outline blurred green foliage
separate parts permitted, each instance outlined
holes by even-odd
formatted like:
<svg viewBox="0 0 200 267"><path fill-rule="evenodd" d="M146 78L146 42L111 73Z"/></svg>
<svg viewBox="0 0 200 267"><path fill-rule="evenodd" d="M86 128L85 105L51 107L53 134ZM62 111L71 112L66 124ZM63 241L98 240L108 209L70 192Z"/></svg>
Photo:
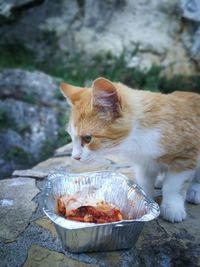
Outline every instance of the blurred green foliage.
<svg viewBox="0 0 200 267"><path fill-rule="evenodd" d="M159 86L159 90L164 93L170 93L177 90L180 91L187 91L200 93L200 74L198 75L189 76L179 75L175 75L173 78L169 79L162 77L160 79Z"/></svg>
<svg viewBox="0 0 200 267"><path fill-rule="evenodd" d="M6 159L10 161L14 160L19 163L23 164L26 163L26 166L32 165L30 164L34 162L32 154L27 151L26 152L23 148L16 146L14 146L12 147L7 151L6 155Z"/></svg>
<svg viewBox="0 0 200 267"><path fill-rule="evenodd" d="M44 142L42 147L41 150L41 155L40 153L41 160L45 160L46 159L51 155L52 155L55 150L55 149L68 143L72 140L71 139L69 135L66 131L66 125L68 121L68 114L63 114L61 113L58 120L59 125L58 134L58 138L57 142L53 141L49 139Z"/></svg>
<svg viewBox="0 0 200 267"><path fill-rule="evenodd" d="M67 123L69 119L68 114L66 113L64 114L60 114L59 119L59 124L60 126L58 132L58 146L62 146L70 142L71 140L70 135L67 133L66 128Z"/></svg>
<svg viewBox="0 0 200 267"><path fill-rule="evenodd" d="M22 101L26 102L30 104L35 105L37 104L37 100L36 100L35 96L29 93L30 94L24 94L22 97Z"/></svg>
<svg viewBox="0 0 200 267"><path fill-rule="evenodd" d="M1 44L0 51L0 69L7 68L18 68L27 69L31 70L35 68L35 64L33 63L34 57L34 53L29 50L23 45L19 43L11 44L12 43L8 43L4 44Z"/></svg>
<svg viewBox="0 0 200 267"><path fill-rule="evenodd" d="M6 110L2 107L0 109L0 129L4 129L9 128L15 130L16 130L16 124L14 120L10 117Z"/></svg>
<svg viewBox="0 0 200 267"><path fill-rule="evenodd" d="M16 44L8 44L0 47L0 69L7 68L17 68L17 67L28 70L33 70L37 69L45 72L55 77L59 77L66 82L79 86L80 86L101 76L109 79L113 81L119 81L124 83L131 87L141 89L155 91L159 91L164 93L168 93L177 90L200 92L200 74L192 76L176 75L169 79L161 75L162 71L162 67L158 66L151 66L153 67L146 72L134 67L128 67L125 58L125 52L120 57L116 57L109 53L102 55L96 56L92 59L87 61L83 60L83 56L78 54L73 57L69 57L67 63L63 64L59 61L57 62L49 60L50 61L37 61L33 52L30 51L21 44L14 43ZM31 96L27 96L25 100L30 103L34 104L35 100ZM62 97L58 89L55 96L55 97L61 99ZM134 54L138 53L136 49L133 53Z"/></svg>
<svg viewBox="0 0 200 267"><path fill-rule="evenodd" d="M8 125L7 114L5 110L1 108L0 111L0 126L1 130L2 128L6 128Z"/></svg>
<svg viewBox="0 0 200 267"><path fill-rule="evenodd" d="M41 161L45 160L51 155L53 155L54 151L57 147L55 143L56 142L49 139L45 141L42 146L40 152L41 150L40 155L40 159Z"/></svg>

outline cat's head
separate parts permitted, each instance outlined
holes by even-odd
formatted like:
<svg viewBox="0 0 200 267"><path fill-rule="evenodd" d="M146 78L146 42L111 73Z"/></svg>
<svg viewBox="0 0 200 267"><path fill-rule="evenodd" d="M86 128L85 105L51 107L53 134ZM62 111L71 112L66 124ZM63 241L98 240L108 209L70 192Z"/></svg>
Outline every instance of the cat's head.
<svg viewBox="0 0 200 267"><path fill-rule="evenodd" d="M72 158L85 162L95 160L115 151L120 144L126 137L130 131L130 122L128 119L126 102L121 92L120 94L120 84L113 83L106 79L102 78L99 78L95 80L90 88L76 87L68 84L62 83L60 87L61 91L71 105L71 113L67 129L72 138L73 146Z"/></svg>

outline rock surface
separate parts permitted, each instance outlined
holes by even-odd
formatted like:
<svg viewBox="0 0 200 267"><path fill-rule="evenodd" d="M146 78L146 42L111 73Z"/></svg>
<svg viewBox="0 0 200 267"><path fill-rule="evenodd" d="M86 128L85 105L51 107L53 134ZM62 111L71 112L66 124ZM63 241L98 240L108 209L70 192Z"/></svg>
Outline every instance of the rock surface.
<svg viewBox="0 0 200 267"><path fill-rule="evenodd" d="M52 222L45 216L42 209L44 196L44 188L46 181L46 175L55 171L57 166L63 170L78 172L85 170L94 170L95 165L88 166L74 165L69 156L71 144L57 150L56 155L57 156L39 164L32 169L35 179L26 177L22 178L14 178L0 181L0 198L1 202L0 217L2 221L0 231L1 235L0 242L0 266L82 266L123 267L156 266L171 267L169 266L193 267L200 266L200 242L199 244L200 236L199 226L200 214L200 205L195 205L187 204L187 218L184 222L173 224L167 222L160 218L145 224L144 228L138 240L133 248L128 250L110 252L73 254L63 249ZM120 163L119 159L116 157L107 162L107 168L114 169L122 172L126 169L128 177L133 178L134 175L131 176L131 165L128 163ZM22 204L18 209L22 210L25 205L29 212L27 217L18 212L14 214L21 218L18 225L12 215L13 208L9 205L14 194L16 203ZM37 171L47 174L37 180ZM26 171L26 175L32 176L31 169ZM2 202L2 198L10 200L6 202ZM11 216L5 217L6 212ZM24 172L18 171L18 175ZM7 217L7 225L4 223ZM35 187L35 181L38 188ZM59 156L59 152L63 155ZM103 170L106 167L102 166Z"/></svg>
<svg viewBox="0 0 200 267"><path fill-rule="evenodd" d="M29 4L17 18L14 24L7 24L1 25L0 32L1 37L0 44L8 44L21 43L27 48L32 50L36 55L36 60L43 60L51 64L55 62L66 64L69 60L69 56L81 55L83 60L87 62L95 55L106 54L108 51L117 56L121 55L125 50L127 61L127 65L135 66L143 70L151 68L152 65L160 65L164 67L165 74L172 75L178 73L190 75L197 72L197 64L200 68L199 62L200 44L199 23L199 11L200 9L198 0L176 0L174 1L140 0L136 2L129 0L113 0L97 1L93 0L77 1L56 1L52 0L48 1L36 1L26 1L29 2L34 2L31 9ZM10 15L12 9L10 6L24 1L8 1L12 4L1 4L5 7L3 12L6 16L6 9Z"/></svg>
<svg viewBox="0 0 200 267"><path fill-rule="evenodd" d="M64 254L53 251L37 245L32 245L32 246L29 251L27 260L23 266L24 267L39 266L50 267L48 266L61 267L67 267L65 266L74 267L78 267L80 266L80 262L64 255ZM96 267L99 265L87 263L81 262L81 267Z"/></svg>
<svg viewBox="0 0 200 267"><path fill-rule="evenodd" d="M29 8L35 5L37 5L44 1L42 0L15 0L7 1L1 0L0 3L0 23L4 23L14 19L15 15L16 15L16 11L21 11L21 10Z"/></svg>
<svg viewBox="0 0 200 267"><path fill-rule="evenodd" d="M4 239L8 240L16 239L21 232L23 232L29 223L30 218L32 214L37 209L37 203L31 200L39 193L38 189L35 185L35 180L30 178L19 178L3 180L0 181L0 189L1 187L0 194L0 239Z"/></svg>
<svg viewBox="0 0 200 267"><path fill-rule="evenodd" d="M27 101L31 101L41 105L42 104L48 106L52 106L57 102L55 96L56 91L58 88L58 86L53 78L42 72L38 71L34 71L32 72L19 69L5 69L0 74L0 97L4 99L7 98L12 98L20 100L22 99Z"/></svg>
<svg viewBox="0 0 200 267"><path fill-rule="evenodd" d="M193 32L193 36L187 35L191 37L189 38L187 38L184 34L183 37L183 42L184 44L188 49L190 53L191 57L197 61L198 65L200 65L200 2L197 0L182 0L182 6L183 14L183 18L187 19L190 23L190 27L189 26L188 31L192 31ZM194 24L195 26L193 29L191 26L191 24Z"/></svg>
<svg viewBox="0 0 200 267"><path fill-rule="evenodd" d="M41 159L41 156L45 154L45 150L52 146L55 145L58 138L59 116L66 111L62 110L63 105L67 106L64 100L59 102L54 93L59 90L56 81L48 75L38 71L31 72L18 69L10 70L8 69L0 72L0 124L1 128L0 133L0 145L1 149L0 162L0 171L1 175L0 179L8 175L15 169L19 169L26 168Z"/></svg>

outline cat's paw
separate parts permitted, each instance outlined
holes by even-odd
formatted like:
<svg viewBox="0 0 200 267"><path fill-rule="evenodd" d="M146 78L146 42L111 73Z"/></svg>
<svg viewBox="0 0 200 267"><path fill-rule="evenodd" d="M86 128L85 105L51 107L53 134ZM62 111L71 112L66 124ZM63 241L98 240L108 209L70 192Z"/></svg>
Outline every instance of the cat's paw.
<svg viewBox="0 0 200 267"><path fill-rule="evenodd" d="M188 190L186 199L187 199L188 202L195 204L200 204L200 184L198 183L192 183Z"/></svg>
<svg viewBox="0 0 200 267"><path fill-rule="evenodd" d="M161 216L165 219L173 223L175 222L179 222L183 221L186 217L186 214L184 206L179 206L167 204L162 204L160 208L161 212Z"/></svg>

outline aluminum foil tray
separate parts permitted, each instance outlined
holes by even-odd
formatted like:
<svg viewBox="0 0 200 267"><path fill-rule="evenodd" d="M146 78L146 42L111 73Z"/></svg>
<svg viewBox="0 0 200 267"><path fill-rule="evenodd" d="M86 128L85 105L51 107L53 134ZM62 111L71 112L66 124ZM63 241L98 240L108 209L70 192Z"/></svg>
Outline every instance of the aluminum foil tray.
<svg viewBox="0 0 200 267"><path fill-rule="evenodd" d="M145 222L155 219L159 214L159 205L147 197L143 190L125 176L119 173L104 171L100 172L96 172L73 174L63 172L59 172L49 175L45 190L44 211L51 221L53 222L64 248L69 251L78 253L92 251L108 251L131 248L137 240ZM81 191L81 197L90 197L103 200L118 207L122 213L125 220L117 222L99 224L78 222L66 219L56 214L56 208L57 198L66 194L73 195Z"/></svg>

